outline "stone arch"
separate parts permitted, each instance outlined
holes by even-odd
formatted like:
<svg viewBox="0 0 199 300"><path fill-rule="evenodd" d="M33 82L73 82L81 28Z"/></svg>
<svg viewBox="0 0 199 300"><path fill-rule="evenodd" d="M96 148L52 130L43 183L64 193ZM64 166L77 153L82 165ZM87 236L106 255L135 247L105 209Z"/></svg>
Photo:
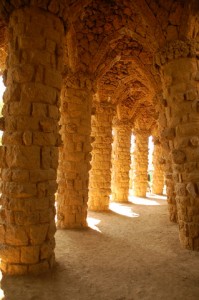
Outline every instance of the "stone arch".
<svg viewBox="0 0 199 300"><path fill-rule="evenodd" d="M181 240L184 246L195 250L199 250L197 214L197 207L194 203L198 193L198 184L190 177L195 175L191 168L196 168L198 159L192 162L188 152L197 154L198 147L197 130L194 137L189 131L191 119L197 124L197 91L198 74L196 49L195 45L198 41L198 1L146 0L127 1L111 0L96 1L84 0L57 1L51 0L38 1L34 0L12 0L0 2L0 47L1 69L4 69L6 53L6 27L9 23L10 52L7 62L8 69L5 73L5 78L8 88L4 97L5 134L0 152L3 171L3 207L1 215L5 222L1 224L0 228L5 249L1 248L4 264L2 268L9 273L28 273L49 268L53 265L54 255L54 192L56 188L57 152L56 147L60 145L58 122L60 111L59 93L62 86L61 111L61 132L64 143L60 151L63 164L59 171L59 195L60 199L58 219L59 226L63 228L81 228L87 226L86 219L88 191L88 175L90 164L91 141L96 154L95 158L103 173L101 161L97 161L100 146L104 148L107 160L106 167L106 174L110 180L112 129L112 120L117 114L118 139L129 139L132 126L140 134L146 137L151 129L158 110L163 120L159 122L161 137L169 149L170 166L174 175L172 179L178 199L178 211ZM29 233L24 229L23 216L25 221L30 222L34 221L35 202L39 205L39 221L34 224L28 224ZM34 195L30 212L23 199L28 195ZM105 198L108 199L110 188L108 180L103 180ZM28 172L24 166L24 159L34 154L38 159L28 162ZM98 139L90 138L91 123ZM176 81L180 82L181 95L174 89ZM16 254L16 261L7 259L12 251ZM187 79L189 90L185 91L184 78ZM41 49L45 51L40 57L36 56ZM179 138L179 132L186 135L185 139ZM156 97L163 89L163 98ZM185 213L183 201L188 201ZM36 232L43 236L39 242ZM36 202L36 195L41 199L41 203ZM181 108L186 113L184 118L181 114ZM182 100L182 107L175 103ZM20 19L25 26L17 24ZM7 241L14 243L9 248ZM108 200L103 207L107 210ZM66 61L62 61L64 51ZM20 201L20 211L16 212ZM90 122L92 112L94 121ZM164 84L160 84L160 76ZM45 222L46 227L39 223Z"/></svg>

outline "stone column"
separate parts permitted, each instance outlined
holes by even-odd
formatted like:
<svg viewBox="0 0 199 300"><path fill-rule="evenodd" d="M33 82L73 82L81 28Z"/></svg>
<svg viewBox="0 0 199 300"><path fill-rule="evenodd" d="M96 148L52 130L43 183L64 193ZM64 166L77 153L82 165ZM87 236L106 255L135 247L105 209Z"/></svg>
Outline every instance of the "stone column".
<svg viewBox="0 0 199 300"><path fill-rule="evenodd" d="M166 104L166 115L169 126L169 131L173 133L169 142L172 164L173 177L175 189L181 244L188 249L199 250L199 183L198 169L199 161L199 132L198 103L199 87L198 83L199 77L199 66L196 54L196 45L194 41L176 41L166 46L156 59L156 65L160 65L163 85L163 93Z"/></svg>
<svg viewBox="0 0 199 300"><path fill-rule="evenodd" d="M135 142L135 137L133 133L132 132L131 139L131 148L130 152L131 158L130 170L129 175L130 179L129 182L129 186L130 194L132 195L134 192L134 178L135 162L134 156Z"/></svg>
<svg viewBox="0 0 199 300"><path fill-rule="evenodd" d="M144 131L140 131L136 130L135 133L135 139L134 160L134 168L135 166L134 173L134 186L134 195L140 197L146 197L146 196L148 181L147 173L148 169L148 141L149 133Z"/></svg>
<svg viewBox="0 0 199 300"><path fill-rule="evenodd" d="M95 103L94 108L95 112L92 116L92 128L91 135L93 140L92 147L92 157L90 174L89 181L89 199L88 204L89 210L100 211L105 211L109 209L109 200L111 192L111 162L112 140L112 122L113 116L115 111L113 106L105 101L101 103Z"/></svg>
<svg viewBox="0 0 199 300"><path fill-rule="evenodd" d="M61 74L63 62L62 57L62 49L64 33L63 25L59 18L43 10L29 7L16 10L10 15L9 24L9 53L7 63L7 71L4 76L5 82L7 88L4 95L4 102L3 115L5 119L5 129L0 150L2 174L2 206L0 212L0 245L1 268L5 273L12 274L40 273L52 267L54 263L55 231L55 216L54 195L57 189L56 178L58 159L58 153L57 149L59 138L58 128L59 110L59 99L62 80Z"/></svg>
<svg viewBox="0 0 199 300"><path fill-rule="evenodd" d="M176 197L173 178L172 164L170 152L170 145L169 147L170 140L172 140L174 136L174 132L173 131L169 129L169 123L168 125L169 120L167 120L166 115L165 106L166 104L164 100L161 106L158 123L162 148L162 154L164 161L164 171L166 190L167 199L168 205L169 217L170 221L175 222L177 222L178 217L177 216L177 212Z"/></svg>
<svg viewBox="0 0 199 300"><path fill-rule="evenodd" d="M158 138L154 137L153 138L154 143L153 158L153 168L154 166L152 185L152 192L155 194L163 195L164 179L164 173L163 166L164 160L162 156L162 147L160 142Z"/></svg>
<svg viewBox="0 0 199 300"><path fill-rule="evenodd" d="M58 180L57 209L57 224L58 228L82 228L87 227L87 220L88 184L91 153L91 142L90 138L91 128L91 107L92 95L93 95L91 82L87 74L69 74L65 80L61 98L61 119L60 123L61 127L61 133L63 144L60 150L59 157Z"/></svg>
<svg viewBox="0 0 199 300"><path fill-rule="evenodd" d="M130 152L131 144L131 140L132 126L128 120L121 120L115 119L113 125L114 134L113 149L113 156L112 165L113 163L112 172L112 201L117 202L128 202L129 190L130 178L129 171L130 173L131 156Z"/></svg>

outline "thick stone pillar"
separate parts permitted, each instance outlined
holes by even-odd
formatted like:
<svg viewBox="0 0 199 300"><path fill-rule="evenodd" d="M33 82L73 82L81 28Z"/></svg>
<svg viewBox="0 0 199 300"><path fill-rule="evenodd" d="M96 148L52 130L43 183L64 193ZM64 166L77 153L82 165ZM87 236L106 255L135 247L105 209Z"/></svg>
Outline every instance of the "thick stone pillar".
<svg viewBox="0 0 199 300"><path fill-rule="evenodd" d="M91 151L91 143L90 139L91 127L91 103L93 94L91 81L89 79L86 74L79 73L81 74L75 75L69 74L65 81L61 97L61 133L63 144L60 150L59 157L58 180L57 209L57 224L58 228L82 228L87 227L87 220L88 185Z"/></svg>
<svg viewBox="0 0 199 300"><path fill-rule="evenodd" d="M109 200L111 192L111 162L112 140L112 122L113 116L115 111L113 106L106 102L101 103L95 103L93 108L95 111L92 116L92 128L91 135L93 140L92 147L92 154L91 167L89 181L89 197L88 206L89 210L100 211L105 211L109 209Z"/></svg>
<svg viewBox="0 0 199 300"><path fill-rule="evenodd" d="M154 144L153 157L153 168L154 166L152 185L152 192L155 194L163 195L164 179L164 172L163 165L164 161L162 155L162 147L160 142L158 138L153 137Z"/></svg>
<svg viewBox="0 0 199 300"><path fill-rule="evenodd" d="M113 125L114 134L113 149L113 156L112 165L113 163L112 172L112 201L117 202L128 202L129 190L130 178L129 171L130 173L131 156L130 152L131 144L131 140L132 126L128 120L121 120L115 119Z"/></svg>
<svg viewBox="0 0 199 300"><path fill-rule="evenodd" d="M2 206L0 212L0 248L1 268L5 273L12 274L40 273L52 267L54 263L55 231L55 216L54 195L57 189L56 178L58 159L58 153L57 149L59 138L58 128L59 112L59 99L62 80L61 73L63 63L62 58L62 50L64 31L62 22L52 14L36 8L24 8L13 11L9 20L9 53L7 63L7 72L4 77L7 88L4 95L4 102L3 115L5 119L5 130L3 135L1 151L2 185Z"/></svg>
<svg viewBox="0 0 199 300"><path fill-rule="evenodd" d="M136 130L135 133L135 139L134 160L134 168L135 166L134 173L134 182L133 186L134 190L133 193L135 196L142 197L146 197L146 196L148 181L147 173L148 169L148 141L149 133L144 131L140 131Z"/></svg>
<svg viewBox="0 0 199 300"><path fill-rule="evenodd" d="M162 101L164 105L161 105L158 123L161 143L162 149L162 156L164 160L164 171L166 190L167 199L168 205L169 217L170 221L175 222L177 222L178 217L177 214L176 196L175 192L173 176L172 164L169 143L171 142L169 141L173 139L173 134L172 130L169 129L169 120L167 120L166 115L165 106L166 104L164 100Z"/></svg>
<svg viewBox="0 0 199 300"><path fill-rule="evenodd" d="M173 222L177 223L178 221L178 217L176 199L176 195L174 182L173 175L172 163L170 155L168 151L167 150L167 155L168 155L165 160L166 161L165 168L165 178L166 190L168 206L169 216L170 221Z"/></svg>
<svg viewBox="0 0 199 300"><path fill-rule="evenodd" d="M129 175L130 179L129 182L129 186L130 194L133 194L134 188L134 177L135 173L134 175L135 165L134 153L135 145L135 136L133 135L131 135L131 146L130 153L131 157L130 170Z"/></svg>
<svg viewBox="0 0 199 300"><path fill-rule="evenodd" d="M176 41L166 46L156 60L156 64L160 66L163 85L163 93L166 104L166 116L168 120L170 135L170 139L169 143L172 163L173 178L175 188L179 227L181 244L188 249L199 250L199 193L198 182L199 178L198 174L199 154L199 132L198 103L199 87L198 83L199 77L199 66L196 54L197 53L195 41Z"/></svg>

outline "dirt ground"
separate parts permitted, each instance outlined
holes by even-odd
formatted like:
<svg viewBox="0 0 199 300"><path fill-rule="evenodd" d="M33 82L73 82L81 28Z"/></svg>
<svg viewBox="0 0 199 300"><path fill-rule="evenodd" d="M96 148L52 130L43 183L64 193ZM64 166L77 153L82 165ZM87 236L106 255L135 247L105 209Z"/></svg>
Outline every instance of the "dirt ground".
<svg viewBox="0 0 199 300"><path fill-rule="evenodd" d="M168 218L167 205L165 199L151 197L146 199L132 198L128 204L112 204L110 213L100 213L90 212L88 221L91 227L87 230L59 230L56 234L56 253L57 265L53 272L37 277L3 277L1 284L2 292L7 300L125 300L160 300L199 300L199 253L181 249L178 238L178 225L169 222Z"/></svg>

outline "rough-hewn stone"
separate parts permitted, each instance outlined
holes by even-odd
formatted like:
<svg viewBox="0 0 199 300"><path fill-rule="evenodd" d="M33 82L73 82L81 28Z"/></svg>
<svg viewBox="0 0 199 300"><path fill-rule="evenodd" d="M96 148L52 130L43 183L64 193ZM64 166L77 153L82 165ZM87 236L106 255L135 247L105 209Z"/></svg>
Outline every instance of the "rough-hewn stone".
<svg viewBox="0 0 199 300"><path fill-rule="evenodd" d="M89 210L101 211L105 211L109 209L109 203L111 192L111 170L112 132L112 121L114 113L114 106L110 105L110 104L106 102L104 103L95 103L94 107L93 107L95 111L92 116L92 126L91 135L93 140L92 145L92 153L91 168L89 176L89 197L88 206Z"/></svg>
<svg viewBox="0 0 199 300"><path fill-rule="evenodd" d="M147 189L147 185L148 177L147 179L148 163L148 142L149 132L140 131L136 131L135 134L135 138L134 159L134 168L133 173L134 171L133 180L133 194L139 197L145 197L146 195Z"/></svg>
<svg viewBox="0 0 199 300"><path fill-rule="evenodd" d="M48 54L46 43L49 38L55 43L57 49L60 48L64 32L62 23L53 15L38 9L22 8L13 12L10 17L9 24L9 53L7 65L7 74L5 83L7 87L5 98L6 106L3 111L5 123L2 142L5 155L2 170L2 195L1 224L2 238L0 250L0 254L2 261L3 271L9 274L19 274L34 273L36 267L38 273L44 271L43 264L46 270L52 267L51 259L54 255L54 246L45 258L40 256L41 249L47 241L54 241L54 235L48 235L50 222L54 222L55 211L54 206L54 197L55 189L51 188L52 182L56 187L56 172L58 160L52 153L57 152L56 143L59 135L58 130L58 122L59 114L53 116L48 114L48 106L52 104L58 109L58 100L60 88L61 69L50 63L43 62L41 67L44 74L53 73L54 81L45 79L42 75L39 80L37 75L38 63L30 58L35 56L42 57ZM29 32L29 27L40 28L40 33L35 33L34 39ZM35 16L47 21L39 25ZM56 31L56 40L50 34L51 28ZM44 153L47 146L51 153ZM41 184L46 186L40 193ZM55 52L51 54L51 58L55 57ZM42 217L45 210L46 218ZM60 84L53 84L58 80ZM11 122L16 126L10 126Z"/></svg>
<svg viewBox="0 0 199 300"><path fill-rule="evenodd" d="M173 124L176 129L176 135L173 141L169 145L172 162L172 168L173 180L175 188L178 218L180 233L180 238L182 245L190 249L198 250L198 239L199 233L198 228L198 224L191 211L197 211L197 202L198 194L195 173L195 168L187 168L188 162L193 164L198 161L198 148L197 144L187 143L185 139L191 139L197 137L198 123L197 113L192 104L195 100L195 95L198 95L198 86L194 76L198 71L195 43L192 41L185 42L179 41L168 46L172 55L165 60L161 60L162 68L161 66L164 96L167 100L168 107L170 111L170 114L166 114L168 122L168 124ZM178 98L178 106L174 105L173 99L175 99L179 93L185 96ZM184 113L187 101L191 102L190 103L189 109ZM187 95L187 87L191 87L192 92ZM171 81L167 79L171 77ZM193 118L195 122L191 122ZM193 181L189 181L191 177Z"/></svg>
<svg viewBox="0 0 199 300"><path fill-rule="evenodd" d="M152 183L152 192L155 194L160 194L160 196L163 192L164 182L164 171L165 159L163 158L162 151L162 147L160 142L158 138L153 138L154 142L153 161L153 167L154 167Z"/></svg>
<svg viewBox="0 0 199 300"><path fill-rule="evenodd" d="M114 136L113 146L112 165L113 163L112 172L112 186L111 184L112 192L112 201L117 202L128 202L129 190L129 183L130 179L129 177L131 157L130 152L131 143L132 125L128 120L120 120L116 119L113 124Z"/></svg>
<svg viewBox="0 0 199 300"><path fill-rule="evenodd" d="M57 207L57 224L59 228L80 228L87 227L87 220L88 184L90 165L91 153L91 141L90 137L91 131L91 104L93 92L92 86L88 86L89 78L84 75L86 74L72 74L66 78L61 97L61 119L60 123L61 127L61 133L63 144L60 148L59 157L58 182Z"/></svg>
<svg viewBox="0 0 199 300"><path fill-rule="evenodd" d="M54 249L55 217L54 195L57 191L56 174L58 168L58 181L57 205L58 227L63 228L77 228L86 227L89 173L91 154L91 141L93 147L89 189L90 189L89 208L97 210L107 210L110 193L111 161L110 156L112 137L111 132L112 106L116 107L117 117L131 122L137 131L137 148L133 160L132 179L137 195L145 196L147 184L147 158L148 154L146 131L151 133L157 119L163 158L165 162L165 179L170 220L175 221L179 219L180 237L184 246L199 251L198 210L199 178L198 174L199 146L198 115L199 111L198 90L199 73L198 66L198 44L199 38L198 1L126 0L103 1L71 0L1 0L0 5L0 72L7 87L4 97L3 116L0 120L0 127L4 132L0 152L1 184L0 237L1 269L10 274L37 273L51 268L54 262ZM113 199L127 199L128 190L129 146L129 133L118 130L114 144L120 145L115 154L120 157L119 161L114 160L113 175ZM96 112L93 116L91 138L91 109L97 103ZM157 174L160 169L155 165L154 180L158 183ZM58 167L58 154L57 147L60 147ZM62 87L62 96L60 101L60 91Z"/></svg>

